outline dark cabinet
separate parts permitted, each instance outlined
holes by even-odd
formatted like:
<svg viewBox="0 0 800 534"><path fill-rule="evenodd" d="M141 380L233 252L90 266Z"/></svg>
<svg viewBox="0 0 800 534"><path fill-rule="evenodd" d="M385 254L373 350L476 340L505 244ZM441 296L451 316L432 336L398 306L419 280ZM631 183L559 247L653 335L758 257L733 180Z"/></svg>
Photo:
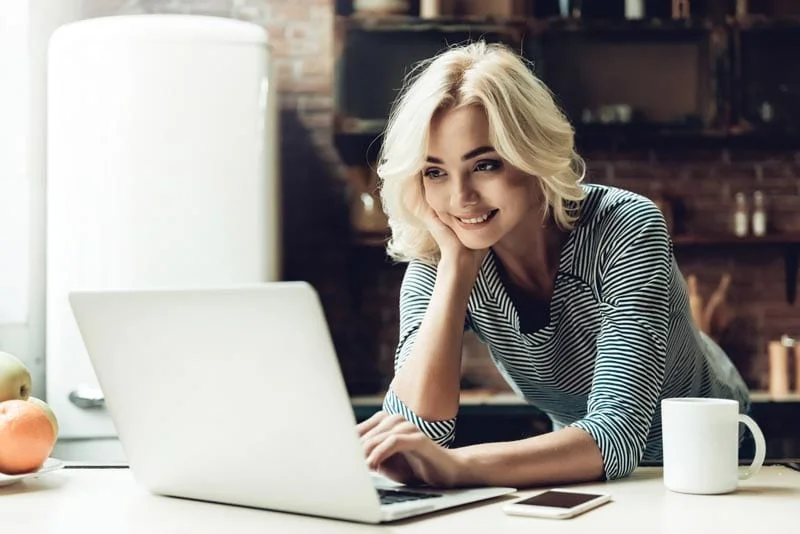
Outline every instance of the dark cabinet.
<svg viewBox="0 0 800 534"><path fill-rule="evenodd" d="M535 73L546 83L575 126L579 149L628 143L651 146L656 142L729 147L766 141L768 148L777 135L783 144L800 134L800 70L796 51L800 43L800 18L733 17L714 2L696 4L707 16L678 19L649 17L633 21L604 15L593 18L552 17L510 21L441 19L427 20L411 17L378 19L343 17L339 18L335 91L335 142L346 164L374 163L391 106L414 66L449 46L479 39L506 43L526 57Z"/></svg>

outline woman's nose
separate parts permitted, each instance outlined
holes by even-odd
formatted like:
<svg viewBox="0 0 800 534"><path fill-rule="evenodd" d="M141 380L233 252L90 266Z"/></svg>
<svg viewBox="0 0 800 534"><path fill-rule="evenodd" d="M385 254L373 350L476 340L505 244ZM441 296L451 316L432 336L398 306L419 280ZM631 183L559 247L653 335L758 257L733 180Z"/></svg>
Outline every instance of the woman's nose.
<svg viewBox="0 0 800 534"><path fill-rule="evenodd" d="M479 195L477 191L473 186L471 179L456 179L458 180L453 180L454 190L451 198L456 207L475 205L479 200Z"/></svg>

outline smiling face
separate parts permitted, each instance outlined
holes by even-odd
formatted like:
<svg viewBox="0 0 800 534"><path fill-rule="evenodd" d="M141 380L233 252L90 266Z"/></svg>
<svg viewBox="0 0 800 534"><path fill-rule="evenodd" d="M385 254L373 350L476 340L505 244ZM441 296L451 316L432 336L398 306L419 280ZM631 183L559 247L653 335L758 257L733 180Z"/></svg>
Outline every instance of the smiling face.
<svg viewBox="0 0 800 534"><path fill-rule="evenodd" d="M491 145L489 138L489 125L485 112L476 105L438 112L431 124L426 164L423 168L423 184L426 201L445 225L451 228L462 243L468 248L477 250L491 247L502 241L510 243L530 238L530 230L541 227L542 195L534 178L505 163Z"/></svg>

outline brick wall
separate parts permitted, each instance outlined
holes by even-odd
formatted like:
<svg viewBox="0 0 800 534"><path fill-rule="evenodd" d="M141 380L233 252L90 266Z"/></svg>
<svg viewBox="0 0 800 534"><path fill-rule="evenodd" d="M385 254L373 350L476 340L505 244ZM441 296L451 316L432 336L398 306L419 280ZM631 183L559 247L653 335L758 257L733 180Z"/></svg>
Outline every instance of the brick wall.
<svg viewBox="0 0 800 534"><path fill-rule="evenodd" d="M404 267L386 263L379 248L350 247L346 180L331 140L334 0L87 0L84 10L87 17L120 13L182 12L234 17L255 22L267 28L274 51L281 103L281 163L284 197L284 277L309 281L319 290L351 394L372 393L387 385L397 336L397 294ZM675 152L645 150L620 154L600 152L585 155L590 164L589 181L616 185L649 195L676 194L684 200L687 211L686 224L688 229L724 231L728 229L733 193L761 189L769 198L770 220L775 231L800 231L800 160L797 152L782 150L757 152L705 150ZM733 274L729 302L732 320L720 339L753 388L766 387L765 342L786 333L800 333L800 313L783 299L783 261L779 252L734 248L678 250L682 271L697 274L702 294L707 297L724 270ZM500 386L501 382L483 353L470 343L465 361L465 376L474 384Z"/></svg>

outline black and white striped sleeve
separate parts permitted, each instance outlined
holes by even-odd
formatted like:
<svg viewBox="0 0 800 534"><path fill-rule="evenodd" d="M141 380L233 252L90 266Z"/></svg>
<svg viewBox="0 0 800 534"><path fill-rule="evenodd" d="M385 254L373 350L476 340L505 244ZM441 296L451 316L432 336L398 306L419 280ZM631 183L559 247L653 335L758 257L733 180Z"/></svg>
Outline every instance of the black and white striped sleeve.
<svg viewBox="0 0 800 534"><path fill-rule="evenodd" d="M413 349L418 331L429 304L434 288L437 272L435 267L420 262L412 261L407 267L400 290L399 317L399 339L394 360L395 373L403 366ZM455 418L438 421L431 421L423 419L406 406L390 387L383 401L383 410L388 413L401 415L416 426L426 435L435 442L446 447L450 445L454 439L456 422Z"/></svg>
<svg viewBox="0 0 800 534"><path fill-rule="evenodd" d="M672 251L670 238L661 212L652 203L640 201L620 206L603 225L601 243L607 251L598 267L601 324L597 342L594 376L588 401L586 416L570 425L586 430L596 442L602 454L606 479L624 478L637 467L643 455L664 378L667 336L669 321L669 281Z"/></svg>

